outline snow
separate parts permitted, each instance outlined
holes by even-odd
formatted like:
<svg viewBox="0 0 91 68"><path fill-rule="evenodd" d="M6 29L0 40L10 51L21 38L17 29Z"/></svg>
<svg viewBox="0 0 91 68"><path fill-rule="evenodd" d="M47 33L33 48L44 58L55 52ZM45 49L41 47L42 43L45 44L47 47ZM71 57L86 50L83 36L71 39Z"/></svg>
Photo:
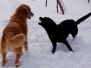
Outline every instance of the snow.
<svg viewBox="0 0 91 68"><path fill-rule="evenodd" d="M23 3L29 5L31 7L33 14L34 12L34 17L30 18L32 19L27 20L28 28L28 44L29 50L25 52L24 50L24 52L20 59L20 64L21 64L19 68L91 68L91 17L90 17L84 21L79 25L78 24L79 31L77 36L74 40L70 34L69 37L67 39L69 43L75 52L75 53L69 51L67 47L64 44L60 43L57 44L57 50L54 55L51 53L52 47L52 45L45 30L40 26L38 25L39 19L40 16L44 17L46 16L52 18L57 24L66 19L72 19L76 20L90 12L91 12L91 0L88 4L87 0L63 0L64 5L66 9L66 11L65 15L62 15L60 9L58 14L56 11L56 0L48 0L48 5L49 6L45 7L45 0L11 0L4 0L2 1L0 0L0 37L2 36L2 32L4 28L7 24L9 20L11 15L13 14L15 10L19 5ZM7 56L7 62L5 66L1 66L1 64L0 64L0 68L16 68L14 62L15 58L15 54L13 53L8 53ZM0 63L1 61L2 57L0 53Z"/></svg>

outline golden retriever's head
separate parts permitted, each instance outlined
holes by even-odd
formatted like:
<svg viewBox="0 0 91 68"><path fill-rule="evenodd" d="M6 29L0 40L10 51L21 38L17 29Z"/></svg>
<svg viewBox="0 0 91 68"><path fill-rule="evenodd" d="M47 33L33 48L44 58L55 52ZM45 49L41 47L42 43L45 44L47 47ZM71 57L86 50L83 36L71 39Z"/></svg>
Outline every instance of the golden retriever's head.
<svg viewBox="0 0 91 68"><path fill-rule="evenodd" d="M24 4L22 4L16 9L15 14L19 15L23 16L21 15L26 16L24 17L31 19L29 18L33 17L34 13L30 11L32 10L31 9L28 5Z"/></svg>

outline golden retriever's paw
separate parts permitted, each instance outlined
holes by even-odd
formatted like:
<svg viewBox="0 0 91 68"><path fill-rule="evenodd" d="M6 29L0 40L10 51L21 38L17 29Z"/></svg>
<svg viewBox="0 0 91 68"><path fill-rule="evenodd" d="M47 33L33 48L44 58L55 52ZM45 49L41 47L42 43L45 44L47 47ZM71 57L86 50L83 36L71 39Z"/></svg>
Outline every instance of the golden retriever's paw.
<svg viewBox="0 0 91 68"><path fill-rule="evenodd" d="M4 66L5 66L6 62L2 62L1 65Z"/></svg>
<svg viewBox="0 0 91 68"><path fill-rule="evenodd" d="M5 66L6 62L5 58L3 61L2 59L1 65L4 66Z"/></svg>
<svg viewBox="0 0 91 68"><path fill-rule="evenodd" d="M16 58L15 63L16 67L19 67L20 65L18 58L17 60Z"/></svg>
<svg viewBox="0 0 91 68"><path fill-rule="evenodd" d="M16 64L16 67L19 67L20 65L20 63L18 61Z"/></svg>

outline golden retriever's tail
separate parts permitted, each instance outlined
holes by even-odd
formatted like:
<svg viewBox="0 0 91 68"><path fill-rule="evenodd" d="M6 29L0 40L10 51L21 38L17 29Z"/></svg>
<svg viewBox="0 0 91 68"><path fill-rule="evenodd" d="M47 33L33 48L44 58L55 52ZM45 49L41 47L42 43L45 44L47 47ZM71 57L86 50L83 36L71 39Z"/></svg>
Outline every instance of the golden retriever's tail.
<svg viewBox="0 0 91 68"><path fill-rule="evenodd" d="M24 34L19 34L14 36L13 33L9 32L11 33L7 33L6 36L5 35L7 45L9 45L15 48L17 48L23 45L26 40L26 38Z"/></svg>

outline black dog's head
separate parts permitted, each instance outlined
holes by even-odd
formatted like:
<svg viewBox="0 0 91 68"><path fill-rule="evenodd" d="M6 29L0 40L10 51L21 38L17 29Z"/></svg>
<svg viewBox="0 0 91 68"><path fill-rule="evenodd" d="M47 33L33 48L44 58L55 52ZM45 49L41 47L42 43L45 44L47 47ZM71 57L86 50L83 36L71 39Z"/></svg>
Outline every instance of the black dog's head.
<svg viewBox="0 0 91 68"><path fill-rule="evenodd" d="M48 17L44 17L43 19L43 17L39 17L39 20L42 22L37 23L43 27L48 26L46 27L50 27L56 25L56 24L52 19Z"/></svg>

